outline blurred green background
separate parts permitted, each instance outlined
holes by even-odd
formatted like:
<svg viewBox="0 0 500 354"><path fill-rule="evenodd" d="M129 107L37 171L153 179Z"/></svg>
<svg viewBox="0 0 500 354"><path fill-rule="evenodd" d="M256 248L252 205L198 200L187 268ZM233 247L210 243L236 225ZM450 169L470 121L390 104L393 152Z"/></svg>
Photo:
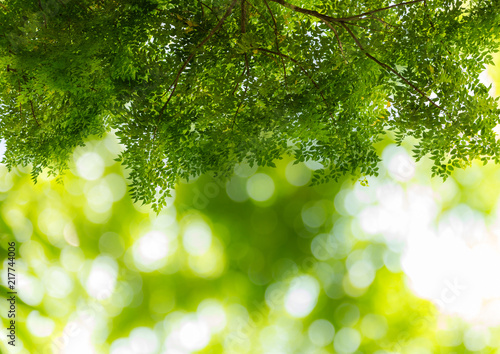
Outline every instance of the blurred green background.
<svg viewBox="0 0 500 354"><path fill-rule="evenodd" d="M194 181L180 183L167 206L158 216L147 207L132 203L127 193L126 171L113 160L121 149L113 133L75 151L71 169L60 181L42 176L36 185L30 180L28 167L9 172L0 164L0 244L2 252L2 294L6 298L7 242L16 241L18 254L15 266L18 290L16 347L7 346L8 301L0 302L3 325L0 347L4 353L194 353L500 353L500 166L474 164L464 170L458 170L445 182L430 178L430 161L413 162L408 153L414 141L407 141L403 147L396 147L389 136L377 147L383 158L378 178L369 178L367 187L347 177L338 183L309 187L312 171L320 166L319 162L294 165L291 160L280 160L276 169L259 169L244 165L235 166L235 176L226 184L205 175ZM500 79L499 72L492 68L488 72L495 81Z"/></svg>

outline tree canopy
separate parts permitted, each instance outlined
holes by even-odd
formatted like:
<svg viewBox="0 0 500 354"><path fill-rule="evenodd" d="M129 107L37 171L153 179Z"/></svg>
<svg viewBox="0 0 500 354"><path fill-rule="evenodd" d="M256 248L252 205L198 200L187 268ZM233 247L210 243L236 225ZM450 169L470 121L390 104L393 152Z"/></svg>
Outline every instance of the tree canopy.
<svg viewBox="0 0 500 354"><path fill-rule="evenodd" d="M413 151L416 160L428 155L434 162L431 174L445 177L456 167L465 166L475 159L500 161L499 148L493 128L500 123L500 109L478 77L497 50L500 27L500 0L416 0L398 3L383 0L343 1L301 0L225 0L185 1L151 0L5 0L0 3L0 134L8 147L3 161L10 168L19 165L31 165L34 178L45 169L56 175L63 172L75 147L84 144L87 137L113 130L125 147L119 158L129 170L132 197L160 209L177 181L209 172L227 178L237 162L247 161L250 165L273 166L275 161L288 153L298 161L316 160L324 167L316 171L312 183L321 183L347 174L376 176L379 159L374 146L388 130L394 132L399 143L408 136L418 139Z"/></svg>

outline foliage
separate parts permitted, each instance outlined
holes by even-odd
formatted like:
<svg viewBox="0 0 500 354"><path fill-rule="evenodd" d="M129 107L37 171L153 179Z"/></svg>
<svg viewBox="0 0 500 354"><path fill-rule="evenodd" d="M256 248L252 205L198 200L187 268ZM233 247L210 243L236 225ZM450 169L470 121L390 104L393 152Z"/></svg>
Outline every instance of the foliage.
<svg viewBox="0 0 500 354"><path fill-rule="evenodd" d="M177 181L209 172L221 177L229 176L235 163L246 161L251 165L269 166L288 153L298 162L310 160L320 161L324 168L315 172L313 183L325 182L345 174L376 175L379 158L373 146L387 130L395 132L399 143L408 135L419 139L414 151L416 160L429 154L434 163L432 174L446 178L454 168L468 165L474 159L499 161L499 149L493 129L499 122L499 108L478 77L492 58L500 32L498 0L417 0L395 4L386 0L340 1L306 0L297 5L281 0L184 1L150 0L48 0L44 1L8 0L0 3L1 137L7 141L7 151L4 160L8 167L31 164L34 179L45 167L54 175L66 170L70 153L87 138L114 129L125 149L119 158L130 171L132 197L160 209Z"/></svg>

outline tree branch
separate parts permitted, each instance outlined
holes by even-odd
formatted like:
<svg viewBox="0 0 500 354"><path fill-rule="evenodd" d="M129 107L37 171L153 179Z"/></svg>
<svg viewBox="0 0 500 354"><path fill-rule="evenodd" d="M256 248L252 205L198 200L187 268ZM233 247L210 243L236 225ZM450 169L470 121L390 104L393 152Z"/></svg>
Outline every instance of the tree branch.
<svg viewBox="0 0 500 354"><path fill-rule="evenodd" d="M58 2L66 8L67 7L66 4L64 4L61 0L57 0Z"/></svg>
<svg viewBox="0 0 500 354"><path fill-rule="evenodd" d="M19 102L20 117L22 120L22 105L20 101ZM20 94L21 90L22 92L21 87L20 80L18 78L19 94Z"/></svg>
<svg viewBox="0 0 500 354"><path fill-rule="evenodd" d="M357 15L352 16L345 18L341 20L347 21L356 20L361 18L362 17L375 13L387 10L396 7L409 5L415 3L423 2L426 0L412 0L414 1L405 2L378 9L370 11Z"/></svg>
<svg viewBox="0 0 500 354"><path fill-rule="evenodd" d="M312 16L324 21L331 22L335 22L356 21L362 19L362 17L378 12L401 6L404 6L425 1L426 0L415 0L392 5L384 8L377 9L360 14L352 16L346 17L341 17L337 18L322 14L314 10L305 9L294 5L287 2L283 0L269 0L279 4L292 10L296 12L301 13Z"/></svg>
<svg viewBox="0 0 500 354"><path fill-rule="evenodd" d="M41 11L44 18L44 25L46 29L47 27L47 21L46 16L43 9L41 4L41 0L38 0L38 4L39 8Z"/></svg>
<svg viewBox="0 0 500 354"><path fill-rule="evenodd" d="M320 87L319 86L305 69L301 66L297 60L287 55L262 48L258 47L260 48L254 48L260 51L265 52L283 57L288 59L298 66L305 74L310 80L319 92L320 95L325 103L326 107L329 108L329 106L324 96L321 91ZM330 114L333 120L333 116L330 112Z"/></svg>
<svg viewBox="0 0 500 354"><path fill-rule="evenodd" d="M339 36L338 33L334 27L328 22L323 20L323 21L328 27L332 29L335 35L339 45L341 53L344 58L346 64L348 64L347 59L343 50L343 47Z"/></svg>
<svg viewBox="0 0 500 354"><path fill-rule="evenodd" d="M390 34L390 32L381 29L377 29L361 25L358 24L353 22L349 22L349 25L355 26L361 28L372 31L381 32ZM345 21L342 21L338 23L342 23ZM365 19L364 17L363 21ZM368 19L367 17L366 19Z"/></svg>
<svg viewBox="0 0 500 354"><path fill-rule="evenodd" d="M327 15L320 14L320 13L314 10L305 9L286 2L283 0L269 0L276 3L277 3L294 11L308 15L310 15L325 21L333 22L337 22L340 20Z"/></svg>
<svg viewBox="0 0 500 354"><path fill-rule="evenodd" d="M225 20L231 13L233 8L238 0L233 0L229 7L221 19L218 23L212 30L206 38L198 44L179 70L170 88L174 87L173 88L170 95L165 103L162 107L159 113L160 118L164 110L168 104L173 95L175 91L181 74L187 66L190 61L195 55L197 50L203 46L220 28Z"/></svg>
<svg viewBox="0 0 500 354"><path fill-rule="evenodd" d="M245 67L239 78L236 82L236 84L232 93L232 95L234 95L242 79L245 74L246 70L247 72L247 68L245 65Z"/></svg>
<svg viewBox="0 0 500 354"><path fill-rule="evenodd" d="M245 4L246 2L245 0L241 0L241 33L244 34L246 33L246 23L247 19L246 14L246 8ZM246 72L248 76L250 72L250 70L249 63L247 53L244 53L245 62Z"/></svg>
<svg viewBox="0 0 500 354"><path fill-rule="evenodd" d="M242 105L244 100L246 97L248 87L245 87L244 93L242 98L238 106L234 116L233 119L232 125L231 126L231 130L233 130L235 124L236 118Z"/></svg>
<svg viewBox="0 0 500 354"><path fill-rule="evenodd" d="M354 40L359 48L364 52L365 52L364 48L363 47L356 36L354 34L344 23L340 23L341 26L345 29L346 29L349 34Z"/></svg>
<svg viewBox="0 0 500 354"><path fill-rule="evenodd" d="M281 53L279 46L278 31L277 24L275 18L267 1L268 0L264 0L264 2L272 18L274 24L274 28L275 40L278 53L282 54ZM284 78L285 84L286 86L286 69L283 57L280 55L281 60L283 68Z"/></svg>
<svg viewBox="0 0 500 354"><path fill-rule="evenodd" d="M211 9L212 14L213 12L218 21L220 21L216 13L213 9L213 8L207 5L200 1L201 5L207 7L210 11Z"/></svg>
<svg viewBox="0 0 500 354"><path fill-rule="evenodd" d="M379 21L380 22L386 25L387 26L389 26L395 28L401 28L398 26L396 26L389 23L384 20L372 15L372 16L369 17Z"/></svg>
<svg viewBox="0 0 500 354"><path fill-rule="evenodd" d="M437 108L443 111L443 113L447 111L441 107L432 100L423 92L417 87L414 85L408 80L401 75L394 69L388 65L379 61L371 55L365 51L365 55L383 67L392 72L400 78L407 84L420 94L422 97L428 101Z"/></svg>
<svg viewBox="0 0 500 354"><path fill-rule="evenodd" d="M31 110L33 117L35 120L38 126L40 126L40 125L35 115L34 110L33 104L31 100L30 99L31 109Z"/></svg>
<svg viewBox="0 0 500 354"><path fill-rule="evenodd" d="M387 70L388 70L396 75L412 88L419 93L422 97L428 101L433 105L444 112L447 112L432 100L423 92L419 88L414 85L408 80L387 64L381 62L366 51L352 31L348 28L346 24L342 23L341 24L348 32L352 38L353 38L357 45L366 56Z"/></svg>
<svg viewBox="0 0 500 354"><path fill-rule="evenodd" d="M246 13L245 0L241 0L241 5L240 3L241 11L241 33L246 33Z"/></svg>
<svg viewBox="0 0 500 354"><path fill-rule="evenodd" d="M272 25L254 5L247 0L246 0L246 4L247 3L260 15L263 19L272 29L273 26Z"/></svg>

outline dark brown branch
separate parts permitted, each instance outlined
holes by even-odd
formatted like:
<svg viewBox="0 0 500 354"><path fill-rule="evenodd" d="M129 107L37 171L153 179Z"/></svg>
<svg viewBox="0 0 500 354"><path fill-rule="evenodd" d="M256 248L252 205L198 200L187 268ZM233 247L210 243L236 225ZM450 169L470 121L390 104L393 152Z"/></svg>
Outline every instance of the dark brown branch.
<svg viewBox="0 0 500 354"><path fill-rule="evenodd" d="M363 17L382 11L401 6L404 6L425 1L426 0L415 0L392 5L384 8L377 9L360 14L348 17L343 17L337 18L322 14L314 10L305 9L294 5L287 2L283 0L269 0L276 3L277 3L294 11L300 13L308 15L313 16L321 20L329 22L336 22L355 21L363 19Z"/></svg>
<svg viewBox="0 0 500 354"><path fill-rule="evenodd" d="M343 50L343 47L339 36L337 31L336 30L329 22L325 21L322 21L330 28L331 28L334 33L339 45L341 53L344 58L346 65L347 63L347 59Z"/></svg>
<svg viewBox="0 0 500 354"><path fill-rule="evenodd" d="M343 28L347 30L347 31L354 40L359 48L364 52L365 51L363 47L356 36L354 34L350 29L348 26L341 22L340 24Z"/></svg>
<svg viewBox="0 0 500 354"><path fill-rule="evenodd" d="M254 5L247 0L246 1L246 3L250 5L263 19L270 27L274 27L272 25Z"/></svg>
<svg viewBox="0 0 500 354"><path fill-rule="evenodd" d="M1 2L0 3L0 7L1 7L6 11L8 11L7 7Z"/></svg>
<svg viewBox="0 0 500 354"><path fill-rule="evenodd" d="M347 20L347 21L360 19L362 17L375 13L387 10L393 8L401 6L404 6L425 1L426 0L412 0L414 1L405 2L378 9L373 10L357 15L352 16L345 18L341 19L343 20Z"/></svg>
<svg viewBox="0 0 500 354"><path fill-rule="evenodd" d="M236 84L232 93L232 95L234 95L238 86L240 83L247 70L247 69L246 65L245 68L244 68L242 73L241 73L240 77L236 82Z"/></svg>
<svg viewBox="0 0 500 354"><path fill-rule="evenodd" d="M241 0L241 32L242 34L246 33L246 11L245 0Z"/></svg>
<svg viewBox="0 0 500 354"><path fill-rule="evenodd" d="M244 34L246 33L246 22L247 20L245 0L241 0L241 33ZM247 75L249 75L250 71L249 63L247 53L244 53L245 62L245 66Z"/></svg>
<svg viewBox="0 0 500 354"><path fill-rule="evenodd" d="M61 0L57 0L58 2L66 8L67 7L65 3L64 4Z"/></svg>
<svg viewBox="0 0 500 354"><path fill-rule="evenodd" d="M88 87L88 89L93 90L91 91L97 92L97 90L96 89L92 87ZM75 86L81 88L83 87L80 85Z"/></svg>
<svg viewBox="0 0 500 354"><path fill-rule="evenodd" d="M231 13L233 8L238 0L233 0L229 7L221 19L218 23L212 30L206 38L198 44L179 70L170 88L174 87L173 88L170 95L165 103L162 107L159 113L160 118L164 110L168 104L173 95L175 91L181 74L187 66L190 61L195 55L197 50L203 46L220 28L225 20Z"/></svg>
<svg viewBox="0 0 500 354"><path fill-rule="evenodd" d="M377 20L382 23L386 25L387 26L389 26L394 28L398 28L400 27L389 23L382 19L372 15L372 16L369 17L376 20Z"/></svg>
<svg viewBox="0 0 500 354"><path fill-rule="evenodd" d="M427 10L425 13L426 17L428 17L429 21L429 25L430 24L432 29L435 30L437 30L436 29L433 22L431 17L428 13ZM440 43L443 44L444 48L446 48L447 53L451 56L453 56L452 55L449 49L448 50L448 46L443 43L442 39L440 39ZM427 2L428 1L424 0L424 5L425 9L428 10L427 6Z"/></svg>
<svg viewBox="0 0 500 354"><path fill-rule="evenodd" d="M302 72L304 72L318 90L320 89L316 82L312 78L307 71L301 66L297 60L285 54L276 52L263 48L256 48L254 49L272 54L277 55L281 57L286 58L293 62L295 64L300 68ZM320 91L320 93L324 100L324 98L322 94Z"/></svg>
<svg viewBox="0 0 500 354"><path fill-rule="evenodd" d="M273 51L262 48L254 48L260 51L265 52L283 57L288 59L298 66L301 70L310 80L319 92L320 95L325 103L326 107L328 108L329 106L324 96L321 91L320 87L310 75L300 64L297 60L289 56L282 53L274 52ZM330 114L333 120L333 116L330 112Z"/></svg>
<svg viewBox="0 0 500 354"><path fill-rule="evenodd" d="M90 11L94 11L89 7L91 6L87 7L86 8L83 4L82 5L80 1L76 0L77 5L78 5L85 11L87 11L88 8Z"/></svg>
<svg viewBox="0 0 500 354"><path fill-rule="evenodd" d="M22 120L22 109L21 102L19 102L20 117ZM22 91L20 81L18 78L19 94Z"/></svg>
<svg viewBox="0 0 500 354"><path fill-rule="evenodd" d="M264 0L266 6L272 18L274 24L274 28L275 40L278 53L282 54L281 53L279 46L278 30L277 25L275 18L267 1L268 0ZM283 57L280 54L280 58L282 63L283 69L285 86L286 84L286 69Z"/></svg>
<svg viewBox="0 0 500 354"><path fill-rule="evenodd" d="M242 98L238 106L234 116L233 119L232 125L231 126L231 130L233 130L236 120L237 116L246 96L248 87L245 87L244 93Z"/></svg>
<svg viewBox="0 0 500 354"><path fill-rule="evenodd" d="M33 104L31 100L30 99L31 109L31 110L33 117L35 120L38 126L40 126L40 125L35 115L34 110Z"/></svg>
<svg viewBox="0 0 500 354"><path fill-rule="evenodd" d="M246 73L248 76L250 73L250 69L247 53L244 54L245 59L245 63Z"/></svg>
<svg viewBox="0 0 500 354"><path fill-rule="evenodd" d="M441 107L432 100L423 92L409 81L401 75L394 69L388 65L383 63L379 61L371 55L365 51L365 55L374 61L388 70L392 72L400 78L407 84L411 87L416 91L424 98L437 108L445 112L447 111Z"/></svg>
<svg viewBox="0 0 500 354"><path fill-rule="evenodd" d="M39 8L41 11L44 18L44 25L46 29L47 27L47 21L46 16L43 9L41 4L41 0L38 0L38 4Z"/></svg>
<svg viewBox="0 0 500 354"><path fill-rule="evenodd" d="M357 27L362 28L366 30L381 32L390 34L390 32L384 30L378 29L373 28L357 24L358 23L349 22L349 25L352 25ZM338 23L342 23L345 21L342 21ZM367 17L366 19L368 19Z"/></svg>
<svg viewBox="0 0 500 354"><path fill-rule="evenodd" d="M333 22L337 22L342 19L333 18L333 17L327 15L321 14L318 12L314 10L305 9L286 2L283 0L269 0L276 3L277 3L294 11L308 15L310 15L325 21Z"/></svg>
<svg viewBox="0 0 500 354"><path fill-rule="evenodd" d="M217 14L213 9L213 8L207 5L200 1L201 5L206 7L207 8L214 14L218 21L220 21L220 20L217 15Z"/></svg>
<svg viewBox="0 0 500 354"><path fill-rule="evenodd" d="M433 105L439 109L445 112L447 112L432 100L423 92L419 88L414 85L408 80L387 64L381 62L366 51L352 31L344 23L340 23L348 32L352 38L353 38L357 45L366 56L387 70L395 74L401 79L408 85L416 91L425 99Z"/></svg>

